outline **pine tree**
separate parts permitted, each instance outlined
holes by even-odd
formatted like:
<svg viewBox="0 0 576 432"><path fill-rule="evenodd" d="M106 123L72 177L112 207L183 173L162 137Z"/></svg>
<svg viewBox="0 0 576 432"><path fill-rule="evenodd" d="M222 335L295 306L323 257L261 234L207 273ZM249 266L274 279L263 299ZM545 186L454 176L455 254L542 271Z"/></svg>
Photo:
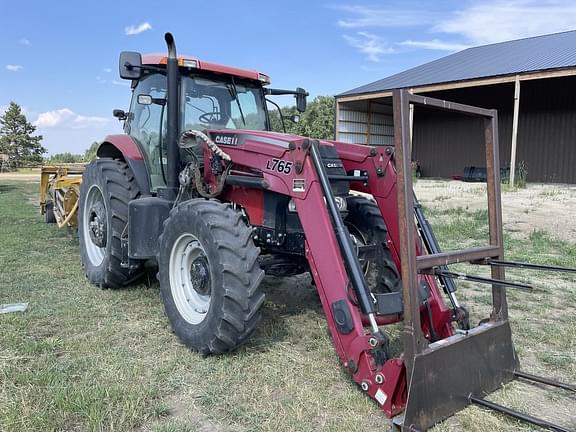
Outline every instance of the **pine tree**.
<svg viewBox="0 0 576 432"><path fill-rule="evenodd" d="M5 113L0 118L0 153L7 154L12 164L18 166L38 163L42 163L42 155L48 151L40 144L43 138L41 135L33 136L32 134L36 131L36 127L30 123L22 112L21 107L14 102L10 102L9 106Z"/></svg>

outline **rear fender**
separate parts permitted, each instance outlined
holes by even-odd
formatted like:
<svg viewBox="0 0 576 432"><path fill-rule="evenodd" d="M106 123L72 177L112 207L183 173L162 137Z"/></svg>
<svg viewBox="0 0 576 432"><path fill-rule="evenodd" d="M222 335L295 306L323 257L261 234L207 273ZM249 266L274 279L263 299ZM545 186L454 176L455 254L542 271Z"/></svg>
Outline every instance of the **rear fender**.
<svg viewBox="0 0 576 432"><path fill-rule="evenodd" d="M108 135L98 148L97 153L97 157L105 157L123 160L128 164L134 175L139 188L143 195L150 195L151 190L148 171L143 154L137 143L129 136L123 134L117 135Z"/></svg>

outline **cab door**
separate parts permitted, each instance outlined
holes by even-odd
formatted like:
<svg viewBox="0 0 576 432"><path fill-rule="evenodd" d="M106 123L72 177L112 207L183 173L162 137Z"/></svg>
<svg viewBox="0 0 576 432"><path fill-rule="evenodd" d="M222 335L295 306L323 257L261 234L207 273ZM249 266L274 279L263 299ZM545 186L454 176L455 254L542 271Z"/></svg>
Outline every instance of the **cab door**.
<svg viewBox="0 0 576 432"><path fill-rule="evenodd" d="M167 88L166 83L166 76L161 74L153 74L141 79L133 91L132 101L129 115L126 123L125 130L138 144L143 151L150 176L151 191L156 192L158 188L166 186L166 134L167 118L166 95Z"/></svg>

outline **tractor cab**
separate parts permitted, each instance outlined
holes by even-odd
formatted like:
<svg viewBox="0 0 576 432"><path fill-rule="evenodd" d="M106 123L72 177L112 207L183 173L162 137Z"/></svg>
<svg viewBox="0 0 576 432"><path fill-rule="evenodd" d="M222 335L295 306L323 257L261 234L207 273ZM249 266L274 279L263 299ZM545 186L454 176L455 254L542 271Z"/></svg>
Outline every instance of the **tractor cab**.
<svg viewBox="0 0 576 432"><path fill-rule="evenodd" d="M178 57L179 82L178 101L179 119L178 130L244 130L271 131L266 95L271 94L294 94L297 99L297 106L302 112L306 108L306 92L302 89L291 91L269 89L270 80L268 76L260 72L235 68L202 61L189 56ZM151 191L154 192L167 185L167 151L166 136L168 128L167 102L168 98L167 56L150 54L141 56L137 53L127 52L120 55L120 74L122 78L131 79L133 93L129 113L120 112L117 116L125 121L124 128L126 133L134 139L144 155L149 174Z"/></svg>

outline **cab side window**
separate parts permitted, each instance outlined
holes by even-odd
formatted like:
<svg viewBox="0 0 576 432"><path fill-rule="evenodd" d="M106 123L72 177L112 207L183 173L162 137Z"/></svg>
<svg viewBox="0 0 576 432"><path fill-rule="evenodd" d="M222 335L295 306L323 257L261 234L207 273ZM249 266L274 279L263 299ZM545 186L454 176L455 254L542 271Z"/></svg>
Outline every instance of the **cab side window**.
<svg viewBox="0 0 576 432"><path fill-rule="evenodd" d="M144 152L150 175L152 190L155 191L160 187L165 185L164 171L166 167L162 165L166 163L165 137L167 121L167 112L165 104L153 103L148 105L138 103L138 95L148 95L157 100L166 99L166 76L158 74L154 74L142 79L134 89L129 119L127 126L127 133L137 141Z"/></svg>

